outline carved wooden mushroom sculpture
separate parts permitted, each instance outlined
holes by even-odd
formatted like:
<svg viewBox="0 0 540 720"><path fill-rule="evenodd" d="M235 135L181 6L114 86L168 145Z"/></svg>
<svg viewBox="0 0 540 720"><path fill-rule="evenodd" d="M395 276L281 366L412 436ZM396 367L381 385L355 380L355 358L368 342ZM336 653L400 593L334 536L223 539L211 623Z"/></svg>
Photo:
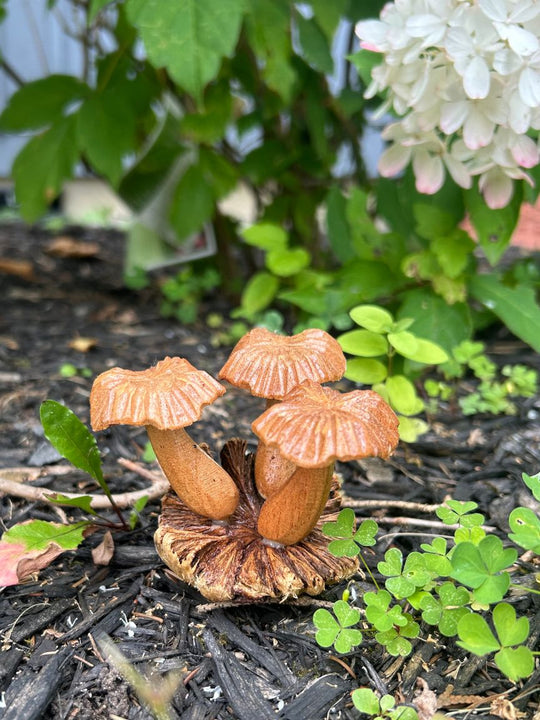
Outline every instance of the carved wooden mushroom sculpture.
<svg viewBox="0 0 540 720"><path fill-rule="evenodd" d="M95 432L116 424L144 425L159 462L174 491L193 512L220 521L231 515L238 505L239 493L236 485L228 473L197 445L183 429L200 418L203 408L214 401L225 392L224 388L206 372L198 370L182 357L168 357L145 371L132 371L114 367L98 376L93 385L90 398L91 423Z"/></svg>
<svg viewBox="0 0 540 720"><path fill-rule="evenodd" d="M279 449L281 456L293 462L298 467L282 487L266 499L259 514L258 531L265 539L284 545L294 544L306 537L315 526L328 499L333 475L334 461L376 456L388 457L398 444L398 419L387 403L376 393L370 390L341 393L308 380L290 392L282 402L267 409L252 425L254 431L265 444Z"/></svg>
<svg viewBox="0 0 540 720"><path fill-rule="evenodd" d="M343 376L346 368L346 360L338 342L323 330L309 329L292 336L279 335L262 328L254 328L238 342L227 361L219 373L219 377L238 387L249 390L252 395L267 399L267 409L306 379L321 383L337 380ZM290 477L295 469L294 463L281 457L276 447L268 447L262 438L255 457L255 480L258 491L264 497L272 496Z"/></svg>

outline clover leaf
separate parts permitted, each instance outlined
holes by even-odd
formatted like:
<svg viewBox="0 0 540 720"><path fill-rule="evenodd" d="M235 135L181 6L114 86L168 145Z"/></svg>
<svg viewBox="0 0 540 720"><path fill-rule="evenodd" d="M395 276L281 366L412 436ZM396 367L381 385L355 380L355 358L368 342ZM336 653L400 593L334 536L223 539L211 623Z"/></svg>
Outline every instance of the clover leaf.
<svg viewBox="0 0 540 720"><path fill-rule="evenodd" d="M436 514L444 523L449 525L458 524L466 528L470 528L481 525L485 519L481 513L471 513L478 507L477 503L471 501L465 502L454 500L447 500L445 504L436 510Z"/></svg>
<svg viewBox="0 0 540 720"><path fill-rule="evenodd" d="M504 570L514 563L517 558L517 552L514 548L504 549L502 542L497 536L487 536L477 545L467 542L460 543L455 547L451 557L452 569L451 576L464 585L473 589L473 597L476 602L483 604L492 604L500 601L508 589L510 582L510 575Z"/></svg>
<svg viewBox="0 0 540 720"><path fill-rule="evenodd" d="M452 568L449 558L447 556L447 542L444 538L436 537L431 544L423 543L421 547L424 552L424 559L426 568L440 577L449 576Z"/></svg>
<svg viewBox="0 0 540 720"><path fill-rule="evenodd" d="M522 473L522 477L523 481L531 491L535 499L540 502L540 472L531 477L527 473Z"/></svg>
<svg viewBox="0 0 540 720"><path fill-rule="evenodd" d="M525 617L517 618L514 608L507 603L499 603L493 610L493 623L498 639L492 631L485 619L476 613L471 613L463 616L458 623L458 634L460 639L457 644L472 653L481 656L495 651L494 659L501 672L514 682L527 677L534 671L534 656L530 649L521 644L527 639L529 632L529 620Z"/></svg>
<svg viewBox="0 0 540 720"><path fill-rule="evenodd" d="M469 613L468 608L463 607L469 603L470 597L469 593L464 587L456 587L452 582L446 582L437 589L438 599L429 594L425 594L420 601L419 607L422 611L422 619L427 623L431 625L438 625L440 633L446 637L454 637L457 633L457 626L459 621L463 615Z"/></svg>
<svg viewBox="0 0 540 720"><path fill-rule="evenodd" d="M317 628L316 639L318 644L322 647L329 647L333 646L338 653L349 653L352 648L362 642L362 634L360 630L351 627L360 621L360 611L356 608L352 608L346 601L338 600L333 605L334 616L330 611L320 607L314 614L313 621Z"/></svg>
<svg viewBox="0 0 540 720"><path fill-rule="evenodd" d="M365 615L367 620L379 631L385 632L395 626L405 626L408 620L404 617L402 609L399 605L395 605L390 609L390 605L392 598L389 592L385 590L379 590L376 592L368 592L364 594L364 601L366 605Z"/></svg>
<svg viewBox="0 0 540 720"><path fill-rule="evenodd" d="M528 508L520 507L513 510L509 517L509 524L512 531L508 536L512 541L521 547L528 550L533 550L536 554L540 554L540 519L534 511Z"/></svg>
<svg viewBox="0 0 540 720"><path fill-rule="evenodd" d="M421 553L415 552L411 552L407 557L405 563L402 569L403 557L401 551L396 548L392 548L385 553L385 560L378 563L378 568L380 572L388 578L385 582L386 588L398 599L402 599L408 597L414 593L417 588L426 586L435 575L427 569L424 557Z"/></svg>
<svg viewBox="0 0 540 720"><path fill-rule="evenodd" d="M330 537L340 538L329 543L329 551L337 557L356 557L359 552L359 546L371 546L375 544L375 536L378 530L377 523L370 519L364 520L358 529L355 529L356 523L355 515L353 510L349 508L344 508L339 514L336 521L324 523L322 530L324 534Z"/></svg>

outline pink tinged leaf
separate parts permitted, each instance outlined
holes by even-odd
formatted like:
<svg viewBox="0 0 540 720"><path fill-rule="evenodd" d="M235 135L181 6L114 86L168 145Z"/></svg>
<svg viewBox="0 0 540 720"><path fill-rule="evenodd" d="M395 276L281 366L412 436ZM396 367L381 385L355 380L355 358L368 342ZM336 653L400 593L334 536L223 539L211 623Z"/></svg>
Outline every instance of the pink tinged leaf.
<svg viewBox="0 0 540 720"><path fill-rule="evenodd" d="M53 542L44 550L26 550L25 545L20 543L12 543L4 541L0 541L0 586L16 585L24 580L34 573L50 565L54 559L65 551Z"/></svg>
<svg viewBox="0 0 540 720"><path fill-rule="evenodd" d="M19 577L17 573L17 567L20 560L25 554L26 550L24 545L20 543L11 543L0 540L0 587L15 585L19 583Z"/></svg>
<svg viewBox="0 0 540 720"><path fill-rule="evenodd" d="M527 66L521 73L518 86L521 99L528 107L537 108L540 104L540 73Z"/></svg>
<svg viewBox="0 0 540 720"><path fill-rule="evenodd" d="M494 130L494 125L477 107L473 105L463 128L463 138L466 145L469 149L474 150L487 146L492 141Z"/></svg>
<svg viewBox="0 0 540 720"><path fill-rule="evenodd" d="M539 152L536 143L528 135L521 135L510 148L514 160L522 167L531 168L535 167L539 161Z"/></svg>
<svg viewBox="0 0 540 720"><path fill-rule="evenodd" d="M513 181L503 173L497 169L493 169L482 175L479 180L479 188L483 195L487 205L492 209L499 209L507 206L512 197L513 191Z"/></svg>
<svg viewBox="0 0 540 720"><path fill-rule="evenodd" d="M465 100L446 103L442 106L441 111L440 127L445 134L452 134L461 127L462 127L467 117L469 110L469 103Z"/></svg>
<svg viewBox="0 0 540 720"><path fill-rule="evenodd" d="M441 159L437 156L431 156L425 149L420 149L414 154L413 161L413 168L416 180L416 188L420 193L429 194L434 194L442 187L444 180L444 167Z"/></svg>
<svg viewBox="0 0 540 720"><path fill-rule="evenodd" d="M411 149L398 144L394 144L383 152L379 160L378 167L380 174L384 177L390 177L394 176L403 170L410 161L411 153Z"/></svg>
<svg viewBox="0 0 540 720"><path fill-rule="evenodd" d="M468 65L463 76L464 89L468 97L472 99L482 99L487 97L490 87L490 74L488 66L485 60L480 57L474 57Z"/></svg>

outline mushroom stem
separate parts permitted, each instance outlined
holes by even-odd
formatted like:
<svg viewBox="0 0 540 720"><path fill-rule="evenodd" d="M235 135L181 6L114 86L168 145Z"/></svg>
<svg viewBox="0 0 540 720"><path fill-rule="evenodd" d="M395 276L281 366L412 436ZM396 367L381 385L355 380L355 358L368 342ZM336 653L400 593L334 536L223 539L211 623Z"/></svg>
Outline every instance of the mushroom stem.
<svg viewBox="0 0 540 720"><path fill-rule="evenodd" d="M259 533L266 539L286 545L292 545L302 540L312 531L321 515L327 501L331 487L333 472L333 462L329 466L315 469L298 467L284 486L269 497L264 503L260 511L257 528Z"/></svg>
<svg viewBox="0 0 540 720"><path fill-rule="evenodd" d="M194 442L183 428L172 430L161 430L151 425L147 425L146 430L160 465L172 488L180 498L192 511L215 520L222 520L230 516L237 507L239 499L238 488L229 474Z"/></svg>
<svg viewBox="0 0 540 720"><path fill-rule="evenodd" d="M269 446L260 440L255 456L255 484L260 495L264 498L266 498L274 494L285 485L292 475L296 468L296 464L282 457L277 447L273 446Z"/></svg>

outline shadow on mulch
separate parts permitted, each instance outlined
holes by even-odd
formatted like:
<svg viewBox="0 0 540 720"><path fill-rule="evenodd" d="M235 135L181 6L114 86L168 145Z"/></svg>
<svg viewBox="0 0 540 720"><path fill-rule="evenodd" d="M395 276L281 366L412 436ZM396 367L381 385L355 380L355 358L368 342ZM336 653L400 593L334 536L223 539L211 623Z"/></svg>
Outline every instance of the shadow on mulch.
<svg viewBox="0 0 540 720"><path fill-rule="evenodd" d="M330 588L322 597L296 603L218 608L170 576L155 553L152 539L160 504L147 505L135 531L114 533L115 553L108 567L95 566L90 551L103 537L97 532L76 551L65 553L33 581L0 592L0 634L2 645L0 668L0 718L6 720L44 718L151 718L128 684L103 660L98 641L103 634L110 636L135 668L151 675L152 688L170 671L178 677L171 716L187 720L226 720L358 718L349 695L358 685L396 694L409 703L422 680L437 695L442 709L470 717L532 718L540 700L540 671L516 687L502 677L491 663L468 655L451 640L434 636L425 625L410 658L391 658L370 639L348 656L338 657L317 647L310 618L316 606L340 598L343 587ZM122 235L110 232L73 230L70 237L97 242L96 254L88 258L59 257L47 251L52 236L17 225L0 227L0 260L11 260L10 273L1 275L2 303L0 314L0 475L63 492L96 492L91 480L58 458L44 439L39 421L39 406L47 397L63 402L88 423L88 399L93 376L114 365L140 370L167 355L180 355L215 376L231 348L213 348L205 325L187 327L160 317L154 291L129 292L121 286ZM517 416L465 418L451 415L434 419L433 431L412 446L402 446L388 463L343 464L344 492L351 498L439 503L447 496L476 502L496 531L505 531L508 514L517 505L530 503L521 481L522 470L533 474L540 469L539 398L522 403ZM242 436L255 448L249 424L262 409L260 402L231 387L193 429L193 436L218 450L229 437ZM140 461L146 438L143 429L117 427L97 437L112 492L144 488L146 480L118 465L120 456ZM380 524L382 536L374 550L365 552L372 569L392 544L408 552L429 534L445 532L428 516L403 518L400 510L379 509L371 514ZM32 518L58 521L72 512L3 495L0 499L4 527ZM504 362L521 362L540 368L539 357L522 344L504 335L490 339L491 356ZM509 598L519 614L531 618L531 643L539 643L540 613L536 596L516 592ZM500 692L524 715L494 715L490 703ZM60 369L66 362L90 371L91 377L61 378ZM69 344L80 337L95 339L94 347L83 354ZM218 297L205 310L223 310ZM523 563L523 576L538 569ZM364 587L365 579L358 575L357 586Z"/></svg>

